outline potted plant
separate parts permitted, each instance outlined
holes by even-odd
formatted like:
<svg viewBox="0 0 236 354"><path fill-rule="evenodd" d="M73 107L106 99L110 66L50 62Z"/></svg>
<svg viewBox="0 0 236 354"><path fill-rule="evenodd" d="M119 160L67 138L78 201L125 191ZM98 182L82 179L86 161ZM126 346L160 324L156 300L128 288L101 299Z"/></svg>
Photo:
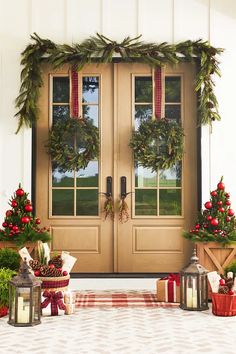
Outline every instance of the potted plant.
<svg viewBox="0 0 236 354"><path fill-rule="evenodd" d="M50 236L48 230L45 228L40 228L39 226L41 222L39 218L35 217L33 214L33 207L31 202L28 198L28 194L21 188L20 184L19 187L9 201L9 205L11 206L11 209L7 210L5 218L2 224L3 229L0 229L0 248L10 247L11 248L18 248L24 245L28 248L30 254L36 246L38 240L45 242L50 241Z"/></svg>
<svg viewBox="0 0 236 354"><path fill-rule="evenodd" d="M9 279L10 281L15 274L16 276L16 272L10 269L6 268L0 268L0 317L6 316L8 312L9 300Z"/></svg>
<svg viewBox="0 0 236 354"><path fill-rule="evenodd" d="M205 208L201 211L193 228L189 231L184 233L184 237L196 243L197 251L200 263L210 271L217 271L222 274L224 273L224 268L228 266L231 261L236 257L236 227L235 212L231 207L230 194L226 192L222 177L217 186L217 188L210 193L210 199L204 205Z"/></svg>

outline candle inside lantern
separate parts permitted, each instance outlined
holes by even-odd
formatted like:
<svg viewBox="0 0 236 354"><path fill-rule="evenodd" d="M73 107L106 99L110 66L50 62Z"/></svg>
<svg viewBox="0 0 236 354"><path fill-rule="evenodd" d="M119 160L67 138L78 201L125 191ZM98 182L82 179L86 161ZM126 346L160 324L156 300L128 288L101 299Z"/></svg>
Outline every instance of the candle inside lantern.
<svg viewBox="0 0 236 354"><path fill-rule="evenodd" d="M197 308L197 296L196 283L196 279L193 279L192 282L193 282L192 291L192 306L193 308Z"/></svg>
<svg viewBox="0 0 236 354"><path fill-rule="evenodd" d="M193 307L193 289L191 288L187 288L187 307L189 308Z"/></svg>

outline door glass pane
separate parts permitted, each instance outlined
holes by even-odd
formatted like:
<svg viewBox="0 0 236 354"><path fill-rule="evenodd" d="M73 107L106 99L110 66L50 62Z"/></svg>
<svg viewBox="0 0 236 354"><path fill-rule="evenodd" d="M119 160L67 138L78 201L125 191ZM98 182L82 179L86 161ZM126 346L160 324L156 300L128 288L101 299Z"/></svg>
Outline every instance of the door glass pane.
<svg viewBox="0 0 236 354"><path fill-rule="evenodd" d="M142 122L147 120L148 118L152 117L152 106L151 104L147 105L137 105L136 103L135 108L135 129L139 129L138 128Z"/></svg>
<svg viewBox="0 0 236 354"><path fill-rule="evenodd" d="M147 189L149 190L141 189L136 189L135 194L135 214L138 215L157 215L157 190L155 189Z"/></svg>
<svg viewBox="0 0 236 354"><path fill-rule="evenodd" d="M53 169L52 174L52 186L55 187L73 187L74 185L74 172L67 171L65 172L59 172L58 169Z"/></svg>
<svg viewBox="0 0 236 354"><path fill-rule="evenodd" d="M159 183L160 187L180 187L181 185L182 166L181 162L179 162L176 164L170 169L160 171L159 179Z"/></svg>
<svg viewBox="0 0 236 354"><path fill-rule="evenodd" d="M76 199L77 204L76 207L76 213L77 215L94 216L98 215L98 190L96 189L89 189L83 190L85 189L81 190L77 190Z"/></svg>
<svg viewBox="0 0 236 354"><path fill-rule="evenodd" d="M175 121L179 123L181 120L181 106L179 105L170 105L166 104L165 107L165 117L174 121Z"/></svg>
<svg viewBox="0 0 236 354"><path fill-rule="evenodd" d="M181 83L180 77L176 76L167 76L165 79L165 102L167 103L176 102L180 102L181 100L181 87L180 83Z"/></svg>
<svg viewBox="0 0 236 354"><path fill-rule="evenodd" d="M85 169L83 169L79 170L76 174L77 180L77 187L98 187L98 161L91 161Z"/></svg>
<svg viewBox="0 0 236 354"><path fill-rule="evenodd" d="M173 189L164 189L159 191L159 199L160 197L159 206L159 214L162 215L181 215L181 190Z"/></svg>
<svg viewBox="0 0 236 354"><path fill-rule="evenodd" d="M83 117L86 119L91 119L93 122L93 126L94 124L97 128L98 126L98 106L96 105L83 105Z"/></svg>
<svg viewBox="0 0 236 354"><path fill-rule="evenodd" d="M141 102L152 103L152 77L150 76L136 76L135 79L135 102Z"/></svg>
<svg viewBox="0 0 236 354"><path fill-rule="evenodd" d="M53 121L54 125L58 120L65 120L69 118L70 111L69 106L69 105L56 105L58 106L53 106Z"/></svg>
<svg viewBox="0 0 236 354"><path fill-rule="evenodd" d="M83 92L82 101L85 102L94 103L98 103L99 85L99 78L97 77L83 77Z"/></svg>
<svg viewBox="0 0 236 354"><path fill-rule="evenodd" d="M67 190L63 189L55 190L56 189L52 190L52 215L64 215L68 216L69 215L73 216L74 214L74 190Z"/></svg>
<svg viewBox="0 0 236 354"><path fill-rule="evenodd" d="M156 173L151 171L150 169L142 167L143 166L137 166L135 169L135 187L156 187L157 185L157 175Z"/></svg>
<svg viewBox="0 0 236 354"><path fill-rule="evenodd" d="M69 77L54 77L53 80L53 102L56 103L69 103Z"/></svg>

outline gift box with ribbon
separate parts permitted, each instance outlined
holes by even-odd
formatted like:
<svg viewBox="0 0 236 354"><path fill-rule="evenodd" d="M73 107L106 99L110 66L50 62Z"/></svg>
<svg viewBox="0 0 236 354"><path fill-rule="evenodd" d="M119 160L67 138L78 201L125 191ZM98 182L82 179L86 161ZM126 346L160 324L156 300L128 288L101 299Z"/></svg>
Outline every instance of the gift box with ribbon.
<svg viewBox="0 0 236 354"><path fill-rule="evenodd" d="M164 302L180 302L180 275L178 274L172 274L172 273L168 275L168 276L161 279L157 280L157 301Z"/></svg>
<svg viewBox="0 0 236 354"><path fill-rule="evenodd" d="M62 309L63 313L63 315L66 308L64 303L63 300L64 297L62 292L61 291L57 291L59 292L45 290L42 296L46 298L45 299L41 304L42 314L45 315L57 316ZM50 304L50 309L49 309L48 305ZM43 310L46 309L46 311Z"/></svg>

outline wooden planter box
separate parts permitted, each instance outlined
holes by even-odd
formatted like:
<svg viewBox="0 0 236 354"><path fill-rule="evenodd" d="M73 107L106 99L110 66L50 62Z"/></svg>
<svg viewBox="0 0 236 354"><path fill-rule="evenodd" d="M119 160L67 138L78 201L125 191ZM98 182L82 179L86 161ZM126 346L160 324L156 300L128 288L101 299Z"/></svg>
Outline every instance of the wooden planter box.
<svg viewBox="0 0 236 354"><path fill-rule="evenodd" d="M224 274L224 268L230 264L233 260L236 260L236 244L231 244L226 246L220 245L221 244L214 242L202 243L198 242L200 243L196 243L197 249L197 255L199 258L199 263L205 267L208 271L216 271L220 274Z"/></svg>
<svg viewBox="0 0 236 354"><path fill-rule="evenodd" d="M29 253L32 257L33 259L36 254L36 251L38 243L39 242L28 242L21 246L16 245L14 242L8 241L0 241L0 249L5 248L9 248L17 250L21 249L22 247L26 247Z"/></svg>

